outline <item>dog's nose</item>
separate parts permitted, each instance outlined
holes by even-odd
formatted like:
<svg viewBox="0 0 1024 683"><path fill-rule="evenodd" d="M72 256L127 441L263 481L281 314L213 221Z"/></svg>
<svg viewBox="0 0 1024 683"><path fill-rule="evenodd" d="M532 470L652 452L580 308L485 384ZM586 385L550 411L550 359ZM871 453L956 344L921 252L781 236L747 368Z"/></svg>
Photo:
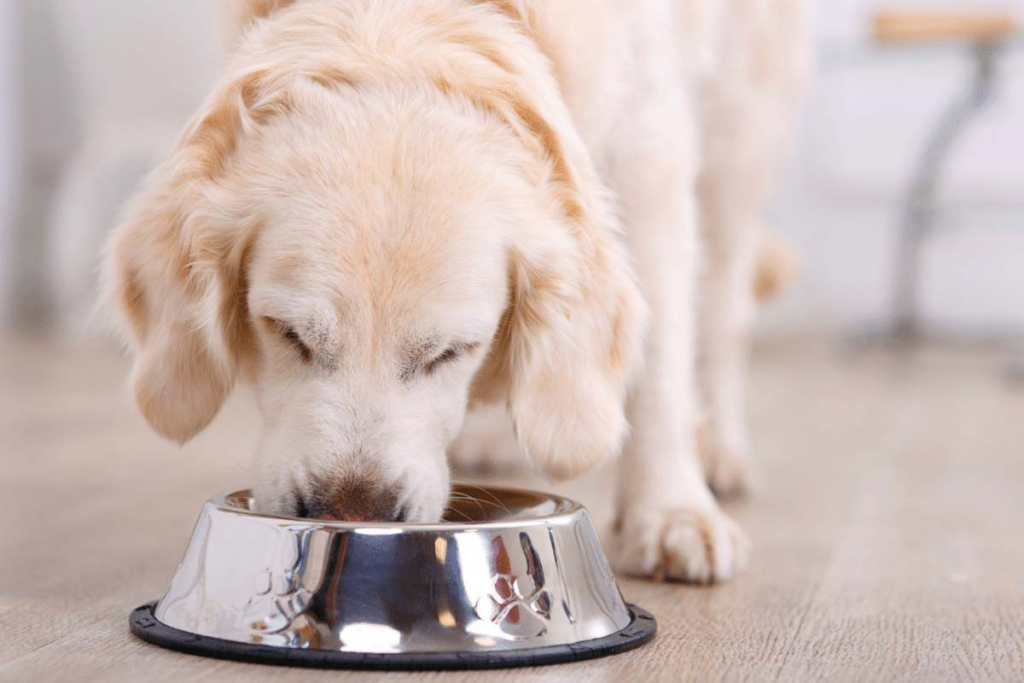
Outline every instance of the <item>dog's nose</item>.
<svg viewBox="0 0 1024 683"><path fill-rule="evenodd" d="M400 504L397 491L375 479L354 481L350 479L326 485L317 485L313 494L303 499L300 495L300 516L327 521L362 522L399 522L407 520L408 510Z"/></svg>
<svg viewBox="0 0 1024 683"><path fill-rule="evenodd" d="M388 510L380 509L370 512L356 509L335 507L330 509L311 509L308 516L313 519L325 521L360 522L405 522L407 517L407 511L404 507Z"/></svg>

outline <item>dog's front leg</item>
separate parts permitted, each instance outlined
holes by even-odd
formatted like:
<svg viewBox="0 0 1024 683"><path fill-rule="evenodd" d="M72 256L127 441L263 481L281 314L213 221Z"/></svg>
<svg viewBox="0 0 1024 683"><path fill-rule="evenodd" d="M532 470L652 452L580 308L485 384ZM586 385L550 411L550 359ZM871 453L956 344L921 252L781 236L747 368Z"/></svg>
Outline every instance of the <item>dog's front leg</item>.
<svg viewBox="0 0 1024 683"><path fill-rule="evenodd" d="M746 391L749 338L755 310L754 283L756 262L761 228L755 212L763 202L746 190L761 179L752 178L740 168L727 167L704 172L699 191L702 229L704 240L704 259L700 301L698 382L707 416L706 428L701 451L707 480L718 495L741 494L750 488L752 479L751 450L746 414Z"/></svg>
<svg viewBox="0 0 1024 683"><path fill-rule="evenodd" d="M621 138L609 169L621 202L626 229L640 283L651 310L651 325L646 347L645 366L631 393L628 410L632 430L619 468L617 514L612 546L613 563L624 573L704 583L729 579L746 561L747 540L733 521L722 512L706 483L698 456L696 435L698 415L695 378L697 257L698 239L695 188L696 151L691 133L685 125L687 107L670 107L633 120L646 122Z"/></svg>

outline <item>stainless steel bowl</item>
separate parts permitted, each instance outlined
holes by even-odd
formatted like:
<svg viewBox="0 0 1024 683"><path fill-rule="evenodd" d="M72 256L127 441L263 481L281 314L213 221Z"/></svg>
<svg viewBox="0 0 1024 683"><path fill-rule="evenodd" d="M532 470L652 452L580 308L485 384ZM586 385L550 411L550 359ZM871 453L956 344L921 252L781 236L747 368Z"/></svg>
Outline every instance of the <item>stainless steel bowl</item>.
<svg viewBox="0 0 1024 683"><path fill-rule="evenodd" d="M191 653L286 664L375 668L463 668L526 665L590 658L637 647L653 636L656 626L650 614L624 602L602 551L591 519L582 505L563 497L523 490L456 486L448 521L439 524L349 523L269 516L253 512L248 490L214 498L205 504L186 551L164 597L132 612L131 629L145 640Z"/></svg>

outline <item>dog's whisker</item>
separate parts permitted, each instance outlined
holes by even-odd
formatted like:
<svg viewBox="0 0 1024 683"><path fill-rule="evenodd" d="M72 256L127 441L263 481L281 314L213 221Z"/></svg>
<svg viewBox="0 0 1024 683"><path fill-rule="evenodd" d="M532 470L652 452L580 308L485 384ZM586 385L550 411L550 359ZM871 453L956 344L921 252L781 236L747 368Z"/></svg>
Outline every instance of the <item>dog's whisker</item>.
<svg viewBox="0 0 1024 683"><path fill-rule="evenodd" d="M483 493L487 495L494 501L489 503L501 508L506 512L509 512L508 508L497 498L494 493L483 487L475 485L466 485L478 490ZM477 499L480 503L485 501L480 501Z"/></svg>
<svg viewBox="0 0 1024 683"><path fill-rule="evenodd" d="M450 506L445 507L445 517L450 513L455 513L461 515L466 521L471 522L473 521L471 517L462 511L457 509Z"/></svg>
<svg viewBox="0 0 1024 683"><path fill-rule="evenodd" d="M482 501L476 497L463 493L453 491L449 497L455 501L465 503L475 503L480 513L483 514L484 510L484 505L486 501Z"/></svg>
<svg viewBox="0 0 1024 683"><path fill-rule="evenodd" d="M455 501L473 503L482 508L484 505L503 509L506 513L508 511L507 507L500 503L482 499L467 495L463 495L452 499Z"/></svg>

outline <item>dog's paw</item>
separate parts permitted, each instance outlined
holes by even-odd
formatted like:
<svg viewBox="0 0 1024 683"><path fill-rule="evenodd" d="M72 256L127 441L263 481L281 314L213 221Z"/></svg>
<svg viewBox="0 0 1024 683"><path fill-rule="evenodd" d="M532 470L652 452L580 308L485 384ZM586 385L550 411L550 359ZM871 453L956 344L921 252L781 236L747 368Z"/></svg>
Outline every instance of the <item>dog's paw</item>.
<svg viewBox="0 0 1024 683"><path fill-rule="evenodd" d="M748 439L729 439L721 435L716 435L710 428L702 428L699 439L699 454L706 480L710 488L720 497L730 497L746 495L752 491L755 485L751 451Z"/></svg>
<svg viewBox="0 0 1024 683"><path fill-rule="evenodd" d="M658 580L676 580L701 584L708 584L732 579L746 564L750 545L745 535L732 520L716 507L701 509L684 508L662 509L636 505L625 511L616 523L610 548L612 563L616 571L626 575L649 577Z"/></svg>
<svg viewBox="0 0 1024 683"><path fill-rule="evenodd" d="M449 462L457 472L468 474L486 474L512 471L524 467L525 461L512 429L511 422L503 407L488 406L475 409L468 413L462 430L457 438L448 448Z"/></svg>
<svg viewBox="0 0 1024 683"><path fill-rule="evenodd" d="M723 497L743 496L751 492L755 484L752 460L748 450L724 445L716 446L705 470L708 485L718 496Z"/></svg>

